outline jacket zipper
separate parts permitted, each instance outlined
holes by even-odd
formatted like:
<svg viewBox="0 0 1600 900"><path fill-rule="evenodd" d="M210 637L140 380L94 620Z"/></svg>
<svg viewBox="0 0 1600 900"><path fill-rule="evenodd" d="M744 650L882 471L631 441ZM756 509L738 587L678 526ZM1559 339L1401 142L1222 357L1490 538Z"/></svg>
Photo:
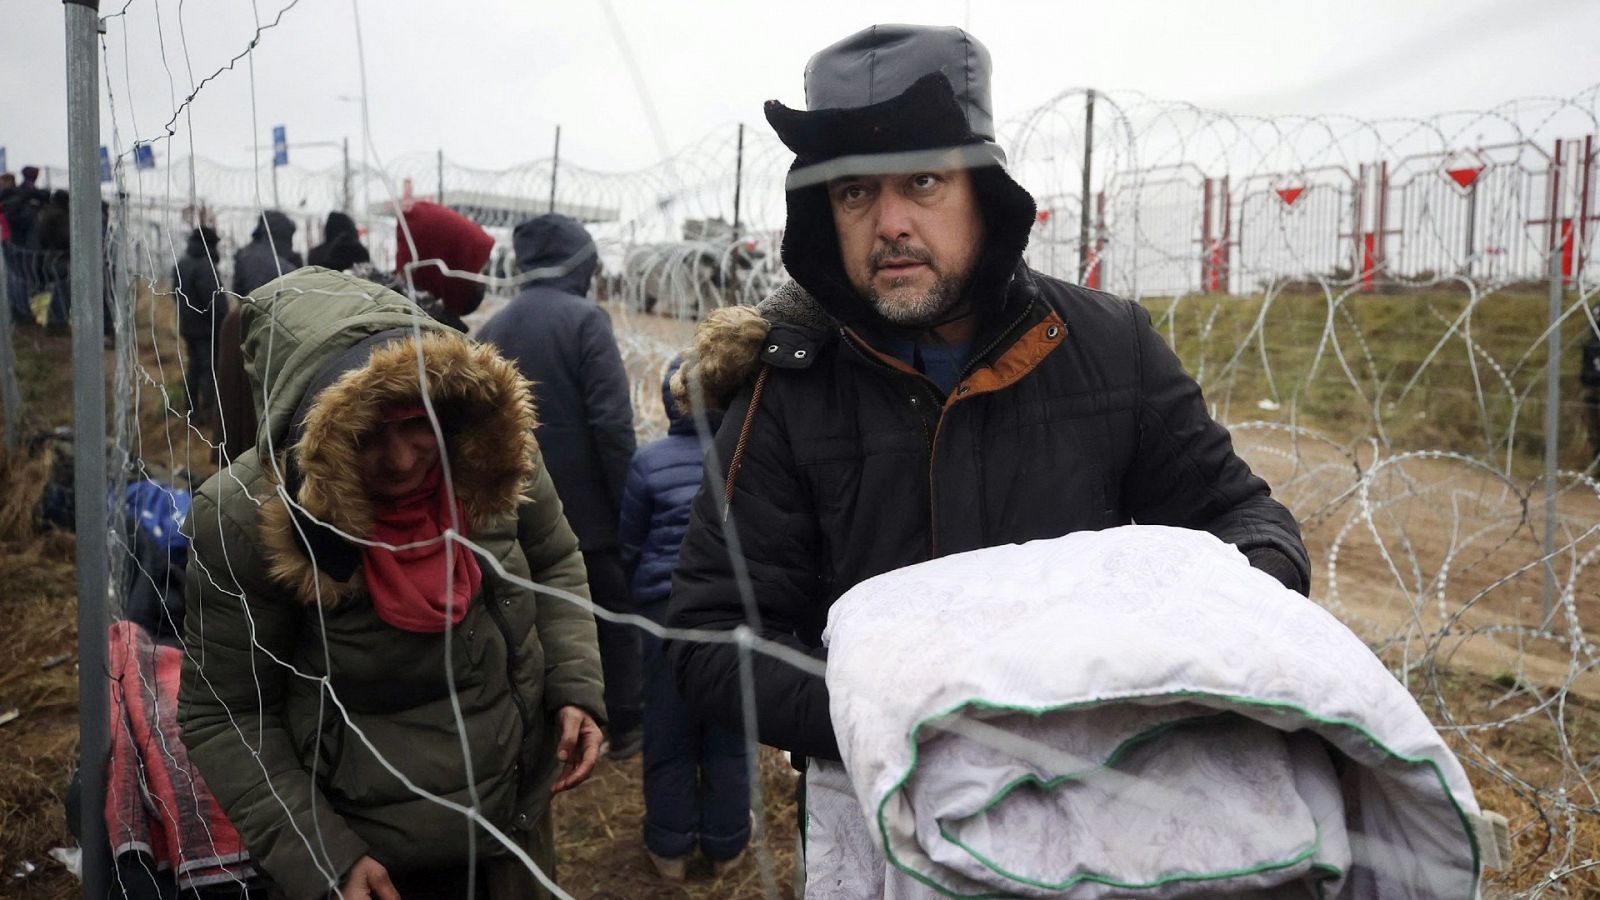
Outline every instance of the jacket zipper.
<svg viewBox="0 0 1600 900"><path fill-rule="evenodd" d="M840 333L843 340L858 356L870 365L896 376L910 378L910 374L896 369L873 357L856 344L847 330L841 328ZM925 416L918 412L916 416L924 438L924 444L928 448L930 457L929 468L931 489L932 456L936 434L930 434ZM932 528L930 527L928 548L928 558L932 560L935 544ZM921 379L931 385L932 381L922 374ZM931 495L929 511L931 524L932 502Z"/></svg>
<svg viewBox="0 0 1600 900"><path fill-rule="evenodd" d="M968 363L961 372L958 382L965 379L974 369L979 361L1012 334L1015 330L1031 313L1035 301L1030 300L1016 319L994 338L981 352L970 357Z"/></svg>
<svg viewBox="0 0 1600 900"><path fill-rule="evenodd" d="M519 660L519 656L509 623L505 618L491 581L485 580L489 586L485 593L486 607L496 627L500 631L506 647L507 660L506 665L508 684L508 690L517 709L524 728L523 746L525 749L533 735L532 715L525 699L518 689L516 679L516 668Z"/></svg>
<svg viewBox="0 0 1600 900"><path fill-rule="evenodd" d="M919 415L925 442L929 449L928 477L929 491L929 559L937 558L936 487L935 480L937 443L946 414L958 395L953 393L941 409L933 432L930 438L925 418ZM1016 328L1030 315L1035 302L1030 299L1020 314L978 353L971 356L967 364L959 374L957 386L973 371L981 360L1013 334ZM840 328L841 336L856 354L874 366L897 374L904 374L873 358L856 345L847 330Z"/></svg>
<svg viewBox="0 0 1600 900"><path fill-rule="evenodd" d="M938 440L946 414L959 397L958 393L952 395L946 405L941 409L931 443L928 474L929 488L930 558L937 558L936 488L935 467ZM1031 299L1016 319L1004 329L981 351L971 357L959 375L957 383L957 392L961 383L974 370L978 362L1002 343L1028 317L1034 305Z"/></svg>

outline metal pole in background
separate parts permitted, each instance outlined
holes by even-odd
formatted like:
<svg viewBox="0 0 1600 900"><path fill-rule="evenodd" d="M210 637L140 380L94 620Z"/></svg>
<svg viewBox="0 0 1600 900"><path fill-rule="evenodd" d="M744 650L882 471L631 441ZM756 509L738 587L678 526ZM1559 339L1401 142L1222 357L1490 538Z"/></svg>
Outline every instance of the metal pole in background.
<svg viewBox="0 0 1600 900"><path fill-rule="evenodd" d="M442 148L437 150L436 163L437 180L436 185L436 201L440 206L444 205L444 189L443 172L444 160Z"/></svg>
<svg viewBox="0 0 1600 900"><path fill-rule="evenodd" d="M348 214L352 210L350 157L348 143L348 137L344 137L342 141L343 165L343 173L342 188L343 204L342 211Z"/></svg>
<svg viewBox="0 0 1600 900"><path fill-rule="evenodd" d="M281 204L279 196L278 169L278 164L274 161L271 169L272 177L273 205L274 209L281 209Z"/></svg>
<svg viewBox="0 0 1600 900"><path fill-rule="evenodd" d="M1465 229L1466 243L1464 263L1464 271L1469 280L1472 274L1473 258L1475 251L1475 230L1477 214L1477 193L1479 180L1476 176L1468 187L1468 191Z"/></svg>
<svg viewBox="0 0 1600 900"><path fill-rule="evenodd" d="M557 125L555 131L555 136L550 185L550 192L548 212L554 213L556 204L557 180L560 156L560 148L561 126Z"/></svg>
<svg viewBox="0 0 1600 900"><path fill-rule="evenodd" d="M735 180L735 188L733 210L733 236L736 241L740 237L742 189L742 167L744 140L744 124L740 123L738 127Z"/></svg>
<svg viewBox="0 0 1600 900"><path fill-rule="evenodd" d="M109 884L109 841L104 817L105 775L109 741L107 635L107 502L105 378L104 370L102 237L97 149L99 137L98 78L98 0L65 0L71 251L71 310L74 389L76 561L78 617L82 867L84 897L99 900L107 895Z"/></svg>
<svg viewBox="0 0 1600 900"><path fill-rule="evenodd" d="M11 248L6 246L0 256L0 293L7 299L0 311L0 403L3 403L4 447L8 453L14 452L18 445L18 426L21 402L16 373L12 317L10 309L10 274L8 266Z"/></svg>
<svg viewBox="0 0 1600 900"><path fill-rule="evenodd" d="M1087 276L1089 262L1090 218L1089 202L1091 187L1092 153L1094 134L1094 117L1095 95L1094 89L1089 89L1086 94L1086 102L1083 163L1080 199L1080 225L1079 268L1078 283L1083 283Z"/></svg>
<svg viewBox="0 0 1600 900"><path fill-rule="evenodd" d="M1562 197L1561 192L1561 173L1564 142L1558 139L1550 169L1551 195L1549 214L1549 277L1547 355L1548 359L1544 425L1544 451L1545 525L1543 539L1543 609L1541 628L1548 625L1554 612L1558 593L1554 559L1557 522L1557 489L1556 476L1559 435L1560 370L1562 345L1559 325L1563 295L1561 252L1563 241L1561 230Z"/></svg>
<svg viewBox="0 0 1600 900"><path fill-rule="evenodd" d="M1584 148L1578 183L1580 187L1579 206L1579 213L1576 219L1577 233L1575 247L1575 257L1572 277L1581 294L1588 254L1588 224L1591 218L1591 188L1594 176L1595 149L1593 134L1584 137Z"/></svg>

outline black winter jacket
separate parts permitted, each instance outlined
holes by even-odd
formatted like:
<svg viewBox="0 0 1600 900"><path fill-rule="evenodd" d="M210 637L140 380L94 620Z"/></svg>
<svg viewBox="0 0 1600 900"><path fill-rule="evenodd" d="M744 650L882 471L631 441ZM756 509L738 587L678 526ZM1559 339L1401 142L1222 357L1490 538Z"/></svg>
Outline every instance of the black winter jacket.
<svg viewBox="0 0 1600 900"><path fill-rule="evenodd" d="M1200 390L1137 304L1034 273L1019 261L1033 218L1033 200L1000 169L972 171L990 233L965 295L981 317L974 356L947 399L923 375L872 346L885 327L847 285L822 189L790 193L784 263L827 315L809 322L774 324L762 354L767 373L735 476L730 512L725 519L722 495L701 489L674 577L668 624L682 628L731 629L747 621L731 558L729 528L736 528L765 638L825 659L819 640L830 604L851 587L874 575L947 554L1127 524L1164 524L1207 530L1279 570L1302 592L1309 587L1309 562L1294 519L1233 451L1228 432L1209 415ZM753 656L759 740L807 755L838 758L824 680L760 653ZM675 641L668 644L684 695L708 718L738 728L741 707L738 648L735 644ZM749 386L731 404L710 460L733 461L754 393Z"/></svg>
<svg viewBox="0 0 1600 900"><path fill-rule="evenodd" d="M308 265L326 268L337 271L351 271L359 264L370 263L369 251L360 241L358 228L351 216L338 211L332 211L327 216L324 231L324 242L312 248L308 255Z"/></svg>
<svg viewBox="0 0 1600 900"><path fill-rule="evenodd" d="M1600 335L1591 328L1582 346L1581 365L1579 376L1581 386L1592 391L1600 391ZM1596 307L1594 314L1600 318L1600 307Z"/></svg>
<svg viewBox="0 0 1600 900"><path fill-rule="evenodd" d="M216 261L209 255L216 251L216 247L207 247L205 241L197 235L191 235L184 254L178 260L173 273L173 286L178 309L178 328L180 336L189 340L204 339L215 340L220 332L222 321L230 310L227 295L218 297L219 287Z"/></svg>
<svg viewBox="0 0 1600 900"><path fill-rule="evenodd" d="M512 239L522 271L556 270L547 277L531 282L482 327L476 338L495 345L533 384L538 417L537 438L568 519L585 553L617 547L617 524L625 477L636 446L628 378L607 314L585 297L597 263L594 242L580 222L553 213L524 222L516 228Z"/></svg>

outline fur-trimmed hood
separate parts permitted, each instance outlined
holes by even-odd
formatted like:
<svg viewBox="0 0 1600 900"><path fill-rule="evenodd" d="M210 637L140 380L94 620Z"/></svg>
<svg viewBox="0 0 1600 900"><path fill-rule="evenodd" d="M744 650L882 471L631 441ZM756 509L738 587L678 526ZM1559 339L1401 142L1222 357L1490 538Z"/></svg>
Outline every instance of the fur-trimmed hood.
<svg viewBox="0 0 1600 900"><path fill-rule="evenodd" d="M695 401L694 392L700 391L708 411L724 412L737 391L752 375L774 326L787 326L810 331L824 331L837 326L815 299L795 281L787 281L755 307L740 306L724 307L711 311L696 328L692 346L681 353L683 363L671 372L667 386L679 410L693 410Z"/></svg>
<svg viewBox="0 0 1600 900"><path fill-rule="evenodd" d="M294 511L276 493L260 510L261 532L270 575L306 602L335 603L360 589L359 548L343 537L367 538L373 529L373 506L361 484L357 455L361 439L378 425L383 404L421 400L423 381L445 437L442 456L466 513L468 535L514 513L534 475L535 419L530 387L508 360L429 319L403 296L343 273L307 268L262 287L246 306L244 329L247 366L259 408L265 405L266 423L258 450L271 478L296 500Z"/></svg>

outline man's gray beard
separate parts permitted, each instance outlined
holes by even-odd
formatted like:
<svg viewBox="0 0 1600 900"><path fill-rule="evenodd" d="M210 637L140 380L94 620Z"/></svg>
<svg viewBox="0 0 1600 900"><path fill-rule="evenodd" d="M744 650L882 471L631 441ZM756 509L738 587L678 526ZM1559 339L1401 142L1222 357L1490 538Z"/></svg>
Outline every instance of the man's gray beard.
<svg viewBox="0 0 1600 900"><path fill-rule="evenodd" d="M964 279L941 275L923 295L907 299L885 300L874 287L869 289L867 299L882 318L894 325L904 327L918 327L932 325L946 316L960 301L964 286Z"/></svg>

